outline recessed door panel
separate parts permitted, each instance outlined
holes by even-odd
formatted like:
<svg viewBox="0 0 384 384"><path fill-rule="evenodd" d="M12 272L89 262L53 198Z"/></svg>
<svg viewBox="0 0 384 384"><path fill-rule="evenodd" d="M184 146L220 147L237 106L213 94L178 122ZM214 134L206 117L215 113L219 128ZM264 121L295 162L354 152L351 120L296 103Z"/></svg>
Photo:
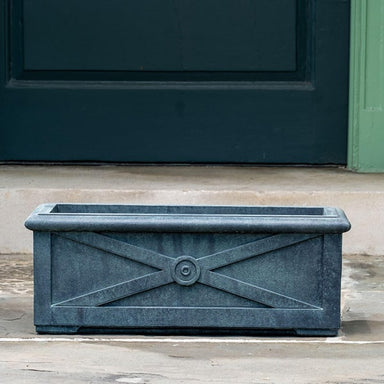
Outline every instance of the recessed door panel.
<svg viewBox="0 0 384 384"><path fill-rule="evenodd" d="M296 0L281 0L277 1L265 0L208 0L204 1L188 0L49 0L24 0L23 5L24 37L24 69L29 70L167 71L291 71L296 69Z"/></svg>

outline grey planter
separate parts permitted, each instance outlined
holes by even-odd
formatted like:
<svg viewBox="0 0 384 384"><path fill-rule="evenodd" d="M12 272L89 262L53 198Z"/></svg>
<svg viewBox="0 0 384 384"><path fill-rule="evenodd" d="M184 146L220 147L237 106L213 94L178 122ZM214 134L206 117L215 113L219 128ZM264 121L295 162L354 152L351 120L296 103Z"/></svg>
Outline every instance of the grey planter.
<svg viewBox="0 0 384 384"><path fill-rule="evenodd" d="M301 335L336 335L340 325L341 235L351 227L341 209L326 208L213 206L205 207L177 206L148 206L69 204L46 204L38 207L26 221L26 227L34 231L34 268L35 290L34 311L36 330L40 333L111 332L143 333L147 332L180 333L228 332L232 333L291 332Z"/></svg>

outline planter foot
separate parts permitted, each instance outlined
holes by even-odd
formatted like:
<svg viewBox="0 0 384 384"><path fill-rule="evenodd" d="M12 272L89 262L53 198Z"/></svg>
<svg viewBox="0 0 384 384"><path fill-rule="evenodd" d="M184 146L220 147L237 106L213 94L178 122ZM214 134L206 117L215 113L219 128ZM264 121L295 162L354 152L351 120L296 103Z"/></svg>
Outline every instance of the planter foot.
<svg viewBox="0 0 384 384"><path fill-rule="evenodd" d="M79 327L75 326L36 326L36 332L40 334L74 334L78 333L79 329Z"/></svg>
<svg viewBox="0 0 384 384"><path fill-rule="evenodd" d="M295 331L297 336L310 336L314 337L321 336L321 337L326 336L337 336L338 334L338 330L336 329L296 329Z"/></svg>

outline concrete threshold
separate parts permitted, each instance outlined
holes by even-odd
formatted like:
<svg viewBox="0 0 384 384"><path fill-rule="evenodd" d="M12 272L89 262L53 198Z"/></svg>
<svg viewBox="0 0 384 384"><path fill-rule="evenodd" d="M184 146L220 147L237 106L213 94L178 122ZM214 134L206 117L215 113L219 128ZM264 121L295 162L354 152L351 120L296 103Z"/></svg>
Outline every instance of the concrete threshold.
<svg viewBox="0 0 384 384"><path fill-rule="evenodd" d="M220 336L216 337L198 336L149 336L122 334L69 335L37 335L33 325L33 268L31 255L14 255L0 255L0 344L8 342L94 342L151 343L170 344L175 343L188 344L192 343L213 344L252 344L263 343L272 344L277 343L298 344L315 343L356 345L377 344L384 345L384 265L380 256L353 255L344 255L343 262L341 306L342 320L342 327L337 337L310 337L276 336L272 337L260 336Z"/></svg>
<svg viewBox="0 0 384 384"><path fill-rule="evenodd" d="M38 204L50 202L144 204L232 205L317 206L335 206L344 209L352 224L352 230L344 235L344 252L350 254L384 255L384 239L382 233L384 226L384 174L356 174L341 168L261 167L215 166L122 166L118 165L88 166L51 166L1 165L0 172L0 253L32 253L32 234L24 228L23 222Z"/></svg>
<svg viewBox="0 0 384 384"><path fill-rule="evenodd" d="M268 336L252 337L228 337L134 336L126 334L116 335L37 335L33 325L32 264L30 255L0 255L0 383L154 383L159 383L278 384L363 384L384 383L384 266L380 256L348 255L343 258L342 299L342 327L338 336L333 338L279 337Z"/></svg>

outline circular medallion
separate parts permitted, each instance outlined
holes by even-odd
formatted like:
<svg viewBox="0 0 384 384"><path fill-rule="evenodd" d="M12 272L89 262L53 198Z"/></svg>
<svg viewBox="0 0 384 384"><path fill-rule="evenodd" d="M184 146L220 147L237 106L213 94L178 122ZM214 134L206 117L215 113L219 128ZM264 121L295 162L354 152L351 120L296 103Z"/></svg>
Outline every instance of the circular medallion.
<svg viewBox="0 0 384 384"><path fill-rule="evenodd" d="M190 256L179 256L174 262L171 271L174 281L181 285L188 286L194 284L198 279L200 275L200 268L196 261L197 260Z"/></svg>

